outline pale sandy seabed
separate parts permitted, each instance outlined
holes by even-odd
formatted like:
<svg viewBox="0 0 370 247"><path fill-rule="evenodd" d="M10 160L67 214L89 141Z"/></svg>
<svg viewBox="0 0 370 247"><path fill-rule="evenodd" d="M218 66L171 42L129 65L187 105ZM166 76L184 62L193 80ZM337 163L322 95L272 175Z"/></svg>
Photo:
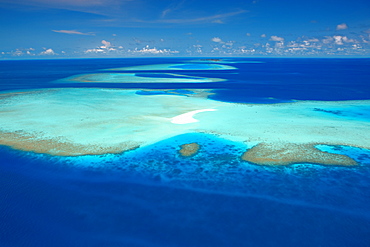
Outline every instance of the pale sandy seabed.
<svg viewBox="0 0 370 247"><path fill-rule="evenodd" d="M96 74L87 74L74 76L57 81L57 83L103 83L204 83L225 81L225 79L215 78L200 77L181 75L180 74L158 73L157 74L163 77L148 77L140 76L140 74L134 73L100 73ZM165 77L163 76L171 76L171 79Z"/></svg>
<svg viewBox="0 0 370 247"><path fill-rule="evenodd" d="M158 64L154 65L147 65L127 67L107 69L103 69L102 71L117 71L120 73L100 73L76 75L56 81L56 83L128 83L205 83L225 81L225 79L219 78L212 78L170 73L158 73L158 71L166 71L173 70L181 71L198 70L206 70L210 71L217 70L233 70L237 69L236 67L218 64ZM157 71L149 74L148 78L148 71ZM137 71L142 73L132 73L132 71ZM156 74L156 78L152 76Z"/></svg>
<svg viewBox="0 0 370 247"><path fill-rule="evenodd" d="M60 156L76 156L88 154L120 153L124 151L146 146L184 133L208 133L229 140L246 143L249 147L241 158L246 161L263 165L284 165L298 163L316 163L330 165L356 165L355 161L347 156L320 151L315 146L319 144L352 146L370 149L369 120L370 100L325 102L320 101L299 101L292 103L270 104L240 104L215 101L200 96L202 92L194 90L194 94L184 96L170 95L139 95L136 90L110 89L95 89L66 88L3 94L0 95L0 144L10 146L17 149ZM181 148L183 155L195 155L199 148L195 142Z"/></svg>

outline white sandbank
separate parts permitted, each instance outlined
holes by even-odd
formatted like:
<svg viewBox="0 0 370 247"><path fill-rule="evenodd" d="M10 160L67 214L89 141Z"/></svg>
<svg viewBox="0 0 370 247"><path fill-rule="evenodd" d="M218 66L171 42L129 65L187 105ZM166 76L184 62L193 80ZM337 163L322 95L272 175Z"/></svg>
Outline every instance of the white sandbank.
<svg viewBox="0 0 370 247"><path fill-rule="evenodd" d="M194 115L201 112L211 111L215 111L218 109L204 109L200 110L197 110L182 114L172 118L171 123L178 124L186 124L198 122L200 121L192 117L194 116Z"/></svg>

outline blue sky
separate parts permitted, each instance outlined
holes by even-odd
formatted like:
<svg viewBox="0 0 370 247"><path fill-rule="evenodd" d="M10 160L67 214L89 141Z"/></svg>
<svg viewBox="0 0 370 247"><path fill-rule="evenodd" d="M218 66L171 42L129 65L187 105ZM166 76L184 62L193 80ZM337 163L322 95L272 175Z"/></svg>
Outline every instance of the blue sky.
<svg viewBox="0 0 370 247"><path fill-rule="evenodd" d="M335 1L329 0L279 0L234 0L230 1L204 0L0 0L0 59L15 58L102 57L161 56L317 56L321 57L334 56L349 56L370 57L370 0Z"/></svg>

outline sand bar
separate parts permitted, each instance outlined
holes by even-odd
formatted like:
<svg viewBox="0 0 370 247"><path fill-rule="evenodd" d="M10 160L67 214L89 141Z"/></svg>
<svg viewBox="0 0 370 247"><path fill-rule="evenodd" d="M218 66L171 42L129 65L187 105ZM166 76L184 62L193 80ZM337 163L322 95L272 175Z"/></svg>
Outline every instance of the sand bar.
<svg viewBox="0 0 370 247"><path fill-rule="evenodd" d="M176 74L158 74L158 77L143 76L133 73L96 73L94 74L85 74L73 76L66 78L58 80L54 83L204 83L225 81L226 79L189 76ZM168 75L169 77L165 76Z"/></svg>
<svg viewBox="0 0 370 247"><path fill-rule="evenodd" d="M187 124L192 123L199 122L198 120L194 118L194 115L198 113L210 111L216 111L216 109L200 109L202 110L197 110L189 112L176 116L171 119L171 123L178 124Z"/></svg>

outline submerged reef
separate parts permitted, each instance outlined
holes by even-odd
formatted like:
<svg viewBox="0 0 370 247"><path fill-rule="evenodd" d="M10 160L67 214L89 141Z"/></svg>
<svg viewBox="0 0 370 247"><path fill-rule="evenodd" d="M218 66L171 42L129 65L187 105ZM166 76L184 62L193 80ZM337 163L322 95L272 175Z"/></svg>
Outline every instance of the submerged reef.
<svg viewBox="0 0 370 247"><path fill-rule="evenodd" d="M164 94L156 92L152 93L144 93L140 90L78 88L65 88L63 89L41 90L19 93L0 94L0 144L22 150L61 156L75 156L91 154L119 153L147 146L181 134L194 133L211 134L223 139L246 144L249 148L242 150L238 158L248 162L263 165L286 165L300 163L315 163L329 165L356 165L355 161L344 155L321 151L314 146L320 144L349 146L370 149L369 123L370 119L361 112L369 108L370 101L349 101L327 102L301 101L269 105L249 104L236 104L210 100L203 96L205 91L188 90L180 91L173 89L164 90ZM183 156L192 156L200 152L197 139L183 144L179 152L175 145L173 152L178 152ZM316 110L327 109L343 110L346 114L339 115Z"/></svg>
<svg viewBox="0 0 370 247"><path fill-rule="evenodd" d="M315 148L315 144L299 144L289 143L271 144L261 143L248 150L242 155L242 159L249 162L261 165L289 165L297 163L299 160L299 163L308 163L328 165L357 165L356 161L349 157L344 155L330 153L321 151Z"/></svg>
<svg viewBox="0 0 370 247"><path fill-rule="evenodd" d="M194 142L194 143L185 144L181 145L181 150L180 148L179 152L181 155L186 157L195 155L199 151L200 147L200 145L199 144Z"/></svg>

